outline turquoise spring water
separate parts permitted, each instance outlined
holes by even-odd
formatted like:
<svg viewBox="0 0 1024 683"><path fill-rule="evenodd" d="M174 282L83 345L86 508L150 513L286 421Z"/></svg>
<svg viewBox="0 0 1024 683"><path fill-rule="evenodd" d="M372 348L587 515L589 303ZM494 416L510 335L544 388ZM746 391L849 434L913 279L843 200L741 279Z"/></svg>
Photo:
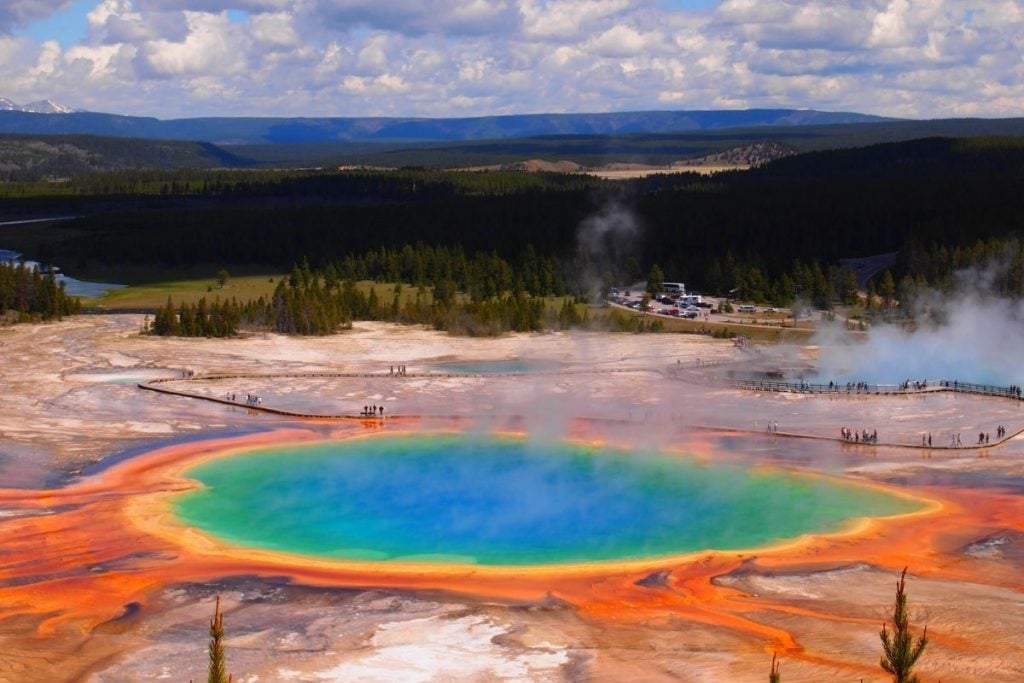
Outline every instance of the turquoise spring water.
<svg viewBox="0 0 1024 683"><path fill-rule="evenodd" d="M839 531L851 518L900 514L920 508L920 504L876 490L775 470L702 463L688 457L561 444L537 445L516 439L435 436L387 437L312 445L284 445L212 461L187 472L206 486L176 499L178 518L211 534L242 545L338 559L477 563L485 565L528 565L646 558L701 550L751 548L807 533Z"/></svg>
<svg viewBox="0 0 1024 683"><path fill-rule="evenodd" d="M434 366L435 371L456 374L505 374L509 373L518 374L536 372L552 371L561 367L559 363L553 361L515 359L511 360L490 360L443 363Z"/></svg>

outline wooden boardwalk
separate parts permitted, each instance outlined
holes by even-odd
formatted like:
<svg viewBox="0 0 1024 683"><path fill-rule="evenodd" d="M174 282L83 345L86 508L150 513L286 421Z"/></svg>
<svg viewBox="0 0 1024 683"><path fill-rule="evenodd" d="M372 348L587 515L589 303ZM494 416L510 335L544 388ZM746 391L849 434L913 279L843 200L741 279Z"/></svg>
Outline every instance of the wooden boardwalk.
<svg viewBox="0 0 1024 683"><path fill-rule="evenodd" d="M849 384L820 384L736 379L711 375L703 371L735 364L733 360L670 365L666 370L647 368L627 368L495 373L420 373L408 374L315 372L311 373L226 373L159 378L136 384L141 389L164 394L205 401L258 412L301 420L379 422L400 418L422 418L426 416L404 414L380 415L317 413L299 411L243 402L166 386L170 383L229 380L280 379L425 379L569 376L626 373L652 373L673 379L758 392L793 393L835 397L906 396L946 392L969 394L1020 401L1024 400L1018 388L966 383L955 380L938 380L920 384L889 385ZM730 433L836 442L853 447L865 449L880 447L912 449L924 451L983 451L1000 445L1024 432L1024 428L987 444L969 444L961 446L935 446L890 442L859 442L841 438L794 432L773 432L707 425L691 425L695 429Z"/></svg>
<svg viewBox="0 0 1024 683"><path fill-rule="evenodd" d="M169 383L230 380L277 379L420 379L558 376L570 376L600 374L643 373L666 374L659 369L645 368L613 368L605 369L494 373L415 373L411 374L383 373L337 373L331 372L297 373L252 373L210 374L160 378L138 383L138 388L164 394L206 401L286 417L308 420L339 421L343 420L366 421L382 421L397 417L408 418L423 417L409 414L381 416L376 415L315 413L284 409L238 401L164 386Z"/></svg>

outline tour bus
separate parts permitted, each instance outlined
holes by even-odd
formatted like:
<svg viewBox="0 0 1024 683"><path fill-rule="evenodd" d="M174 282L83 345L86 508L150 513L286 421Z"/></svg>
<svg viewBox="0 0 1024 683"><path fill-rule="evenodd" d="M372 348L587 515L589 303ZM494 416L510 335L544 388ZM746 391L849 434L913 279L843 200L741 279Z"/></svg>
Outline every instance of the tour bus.
<svg viewBox="0 0 1024 683"><path fill-rule="evenodd" d="M663 282L662 287L663 291L669 293L680 294L685 292L685 287L684 283L676 282Z"/></svg>

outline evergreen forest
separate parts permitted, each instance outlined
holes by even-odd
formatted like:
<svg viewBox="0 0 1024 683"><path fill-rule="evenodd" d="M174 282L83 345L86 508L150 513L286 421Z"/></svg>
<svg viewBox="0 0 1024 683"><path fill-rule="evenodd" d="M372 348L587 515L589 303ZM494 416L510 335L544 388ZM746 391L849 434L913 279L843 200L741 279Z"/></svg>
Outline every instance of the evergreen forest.
<svg viewBox="0 0 1024 683"><path fill-rule="evenodd" d="M303 334L364 317L422 322L446 329L457 328L455 310L474 305L480 319L499 320L501 329L533 329L549 315L533 298L558 296L594 302L610 287L645 279L655 264L667 280L685 282L690 290L782 305L801 299L821 309L857 298L857 275L843 260L893 252L896 264L867 285L906 301L923 287L951 288L955 271L997 258L1008 265L998 284L1002 294L1024 294L1024 247L1019 239L1024 215L1024 139L1006 138L934 138L788 156L754 169L706 176L690 173L657 175L629 181L608 181L585 175L507 171L442 171L419 168L282 171L159 170L89 174L52 187L35 182L0 184L8 214L73 213L82 216L39 238L32 256L75 270L112 272L122 265L160 269L206 262L216 267L246 265L295 272L269 301L238 302L218 317ZM391 293L380 290L372 304L345 294L345 283L366 279L405 285L423 291L420 301L395 306ZM305 317L280 315L300 301L320 301Z"/></svg>
<svg viewBox="0 0 1024 683"><path fill-rule="evenodd" d="M53 271L41 272L39 268L29 267L23 262L0 262L0 320L11 319L16 322L57 319L80 312L80 304L77 298L66 296L63 284L58 282Z"/></svg>

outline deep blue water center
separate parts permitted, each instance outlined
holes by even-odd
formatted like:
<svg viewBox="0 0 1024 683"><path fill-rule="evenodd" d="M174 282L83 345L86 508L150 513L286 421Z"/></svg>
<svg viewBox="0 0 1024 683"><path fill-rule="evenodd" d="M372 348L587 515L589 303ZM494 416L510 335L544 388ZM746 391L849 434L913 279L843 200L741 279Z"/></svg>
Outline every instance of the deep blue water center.
<svg viewBox="0 0 1024 683"><path fill-rule="evenodd" d="M751 548L805 533L840 530L851 518L904 513L920 507L914 502L876 490L777 470L706 464L677 454L646 453L563 444L539 445L516 439L434 436L386 437L256 450L210 462L187 473L205 486L176 499L176 512L183 521L231 542L247 546L341 559L525 565L635 559L711 549Z"/></svg>

